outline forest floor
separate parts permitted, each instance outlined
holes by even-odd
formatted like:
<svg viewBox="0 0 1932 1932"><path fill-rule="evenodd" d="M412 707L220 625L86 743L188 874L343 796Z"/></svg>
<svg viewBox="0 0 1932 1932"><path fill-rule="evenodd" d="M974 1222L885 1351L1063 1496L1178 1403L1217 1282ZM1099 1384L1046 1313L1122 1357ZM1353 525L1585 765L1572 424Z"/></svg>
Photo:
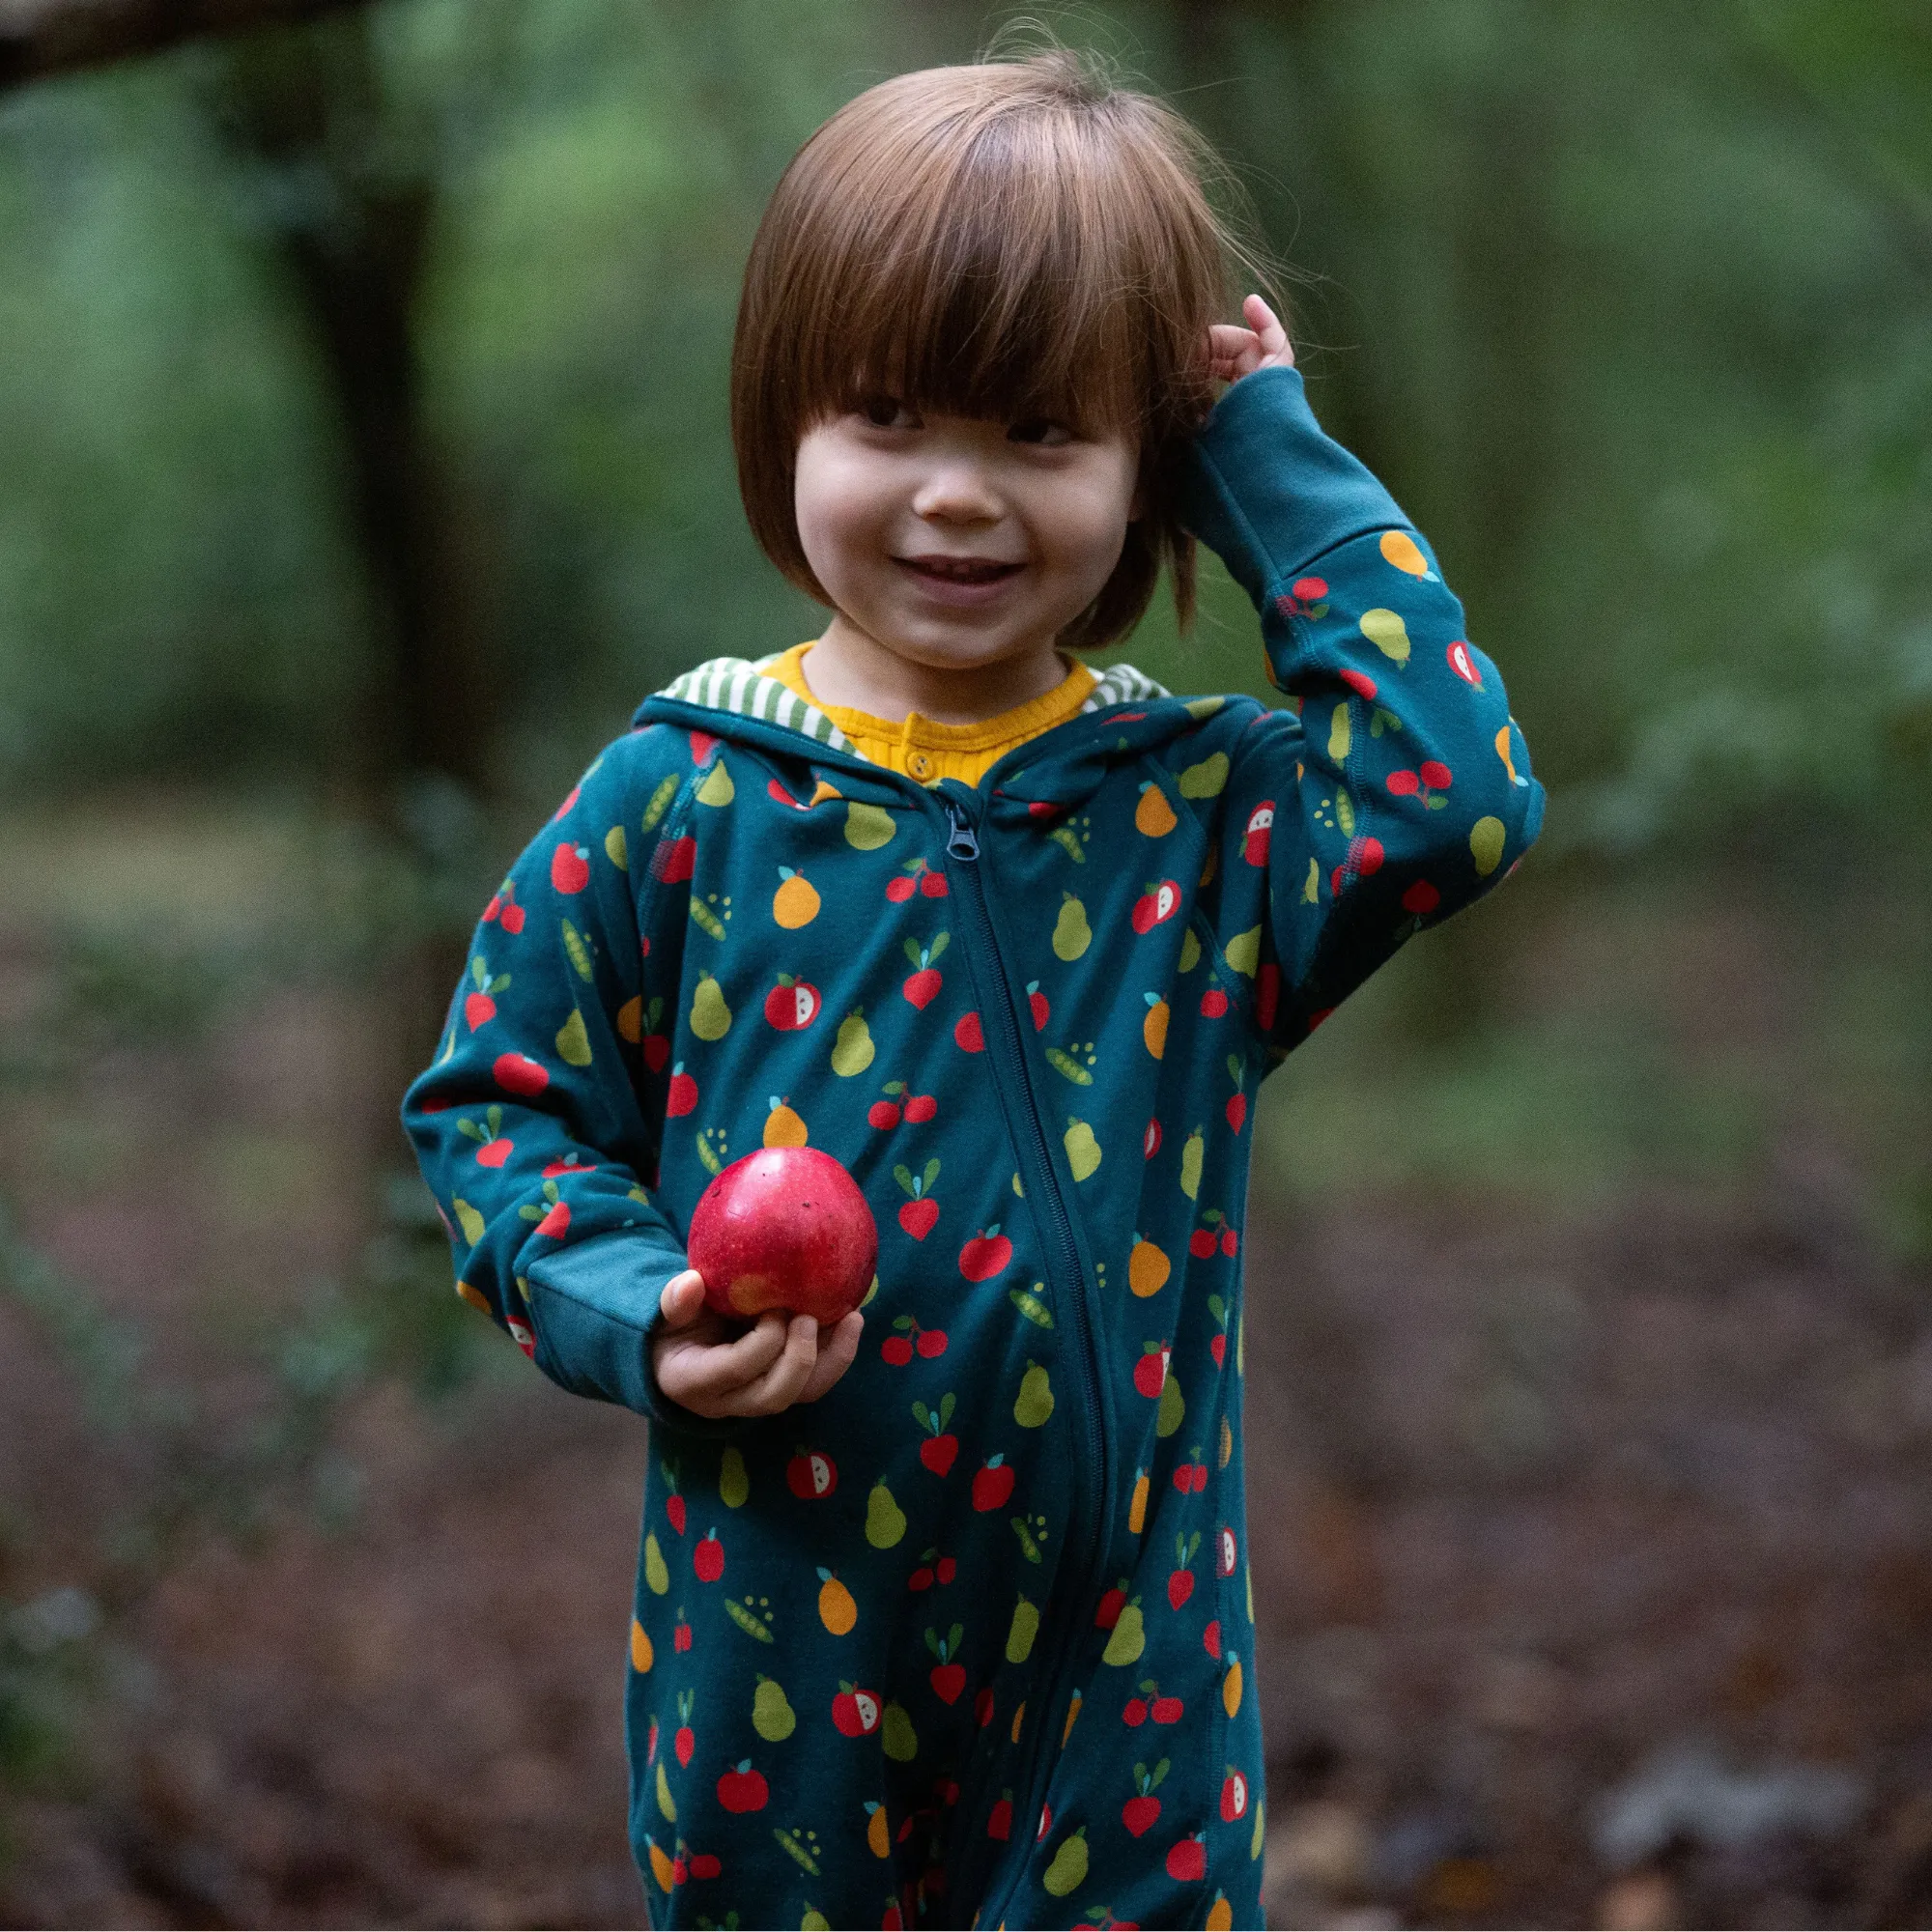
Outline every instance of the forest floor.
<svg viewBox="0 0 1932 1932"><path fill-rule="evenodd" d="M1258 1680L1269 1747L1265 1858L1273 1924L1906 1925L1932 1914L1932 1268L1874 1212L1864 1150L1829 1108L1773 1104L1794 1073L1774 1064L1746 1116L1750 1160L1638 1159L1589 1185L1503 1186L1551 1137L1535 1115L1503 1130L1482 1094L1537 1087L1564 1119L1599 1105L1579 959L1629 945L1628 912L1544 910L1508 937L1521 967L1504 1031L1575 1046L1567 1068L1389 1087L1388 1065L1349 1088L1350 1037L1310 1046L1264 1094L1246 1245L1248 1453ZM620 1689L645 1439L635 1418L558 1394L474 1318L394 1316L384 1286L430 1304L401 1232L366 1236L366 1125L382 1102L368 992L300 961L243 970L266 933L327 924L334 901L288 904L315 856L296 831L194 810L16 828L0 851L0 1923L52 1925L631 1925L645 1916L625 1840ZM1655 911L1685 982L1657 967L1654 929L1628 972L1730 1066L1804 1023L1808 981L1778 943L1776 909L1732 901L1722 919ZM1314 1123L1358 1150L1373 1088L1417 1138L1406 1162L1345 1187ZM1417 1121L1477 1116L1498 1140L1459 1179ZM1424 992L1415 981L1366 1012L1356 1037ZM1713 948L1730 962L1721 996L1707 986Z"/></svg>

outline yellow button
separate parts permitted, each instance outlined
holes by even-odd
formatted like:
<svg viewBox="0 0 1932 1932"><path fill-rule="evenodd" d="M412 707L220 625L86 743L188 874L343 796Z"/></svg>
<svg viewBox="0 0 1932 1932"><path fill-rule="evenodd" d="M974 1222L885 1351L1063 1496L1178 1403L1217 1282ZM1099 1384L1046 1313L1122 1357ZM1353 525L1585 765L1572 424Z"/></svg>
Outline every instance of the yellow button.
<svg viewBox="0 0 1932 1932"><path fill-rule="evenodd" d="M931 759L923 751L914 751L908 756L908 769L911 775L922 781L930 776L933 768Z"/></svg>

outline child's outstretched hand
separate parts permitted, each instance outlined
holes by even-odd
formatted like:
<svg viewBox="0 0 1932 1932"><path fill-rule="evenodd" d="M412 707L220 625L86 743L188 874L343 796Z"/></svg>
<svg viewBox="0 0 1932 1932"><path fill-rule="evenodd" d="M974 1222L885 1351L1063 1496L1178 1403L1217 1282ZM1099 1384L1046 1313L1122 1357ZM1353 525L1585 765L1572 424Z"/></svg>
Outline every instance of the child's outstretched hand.
<svg viewBox="0 0 1932 1932"><path fill-rule="evenodd" d="M689 1268L667 1282L660 1299L665 1324L652 1343L653 1365L659 1386L668 1399L708 1419L767 1415L822 1397L853 1363L865 1318L855 1309L828 1331L810 1316L767 1309L754 1325L736 1336L724 1318L705 1305L703 1277Z"/></svg>
<svg viewBox="0 0 1932 1932"><path fill-rule="evenodd" d="M1210 368L1214 379L1231 383L1261 368L1293 365L1293 355L1283 325L1260 296L1251 294L1244 299L1242 312L1248 326L1215 325L1209 328Z"/></svg>

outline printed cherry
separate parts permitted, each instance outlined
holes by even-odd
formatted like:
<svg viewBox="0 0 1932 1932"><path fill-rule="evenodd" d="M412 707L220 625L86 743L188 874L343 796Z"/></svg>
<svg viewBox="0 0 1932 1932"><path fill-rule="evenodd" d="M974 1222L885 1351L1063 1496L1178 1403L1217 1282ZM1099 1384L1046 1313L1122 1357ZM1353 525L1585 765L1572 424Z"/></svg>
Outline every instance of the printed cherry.
<svg viewBox="0 0 1932 1932"><path fill-rule="evenodd" d="M1129 1699L1123 1709L1122 1716L1123 1722L1129 1727L1137 1728L1147 1721L1149 1714L1147 1702L1143 1697L1137 1695Z"/></svg>

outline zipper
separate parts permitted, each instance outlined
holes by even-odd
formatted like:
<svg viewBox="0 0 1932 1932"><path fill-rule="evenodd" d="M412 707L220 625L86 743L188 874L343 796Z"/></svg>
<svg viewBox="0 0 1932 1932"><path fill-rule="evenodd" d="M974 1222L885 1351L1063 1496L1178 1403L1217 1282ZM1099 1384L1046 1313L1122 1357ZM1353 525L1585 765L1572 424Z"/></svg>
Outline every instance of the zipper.
<svg viewBox="0 0 1932 1932"><path fill-rule="evenodd" d="M995 1034L1030 1129L1020 1153L1028 1166L1029 1201L1047 1205L1050 1236L1072 1292L1063 1299L1071 1318L1083 1392L1084 1454L1074 1459L1076 1528L1083 1520L1093 1527L1079 1565L1068 1564L1069 1574L1077 1574L1079 1588L1070 1609L1083 1605L1096 1591L1106 1548L1105 1496L1108 1475L1096 1358L1087 1300L1087 1287L1069 1210L1053 1163L1026 1067L1018 1014L987 905L976 826L950 796L944 800L948 820L947 867L973 923L976 940L997 978L1001 994L986 1043L990 1049ZM1085 1634L1084 1619L1065 1613L1057 1621L1061 1633L1041 1680L1047 1694L1035 1721L1035 1761L1026 1777L1027 1809L1016 1813L1015 1832L1024 1848L1015 1881L997 1908L982 1906L980 1918L1001 1923L1030 1863L1040 1809L1055 1759L1051 1750L1071 1653ZM1094 1471L1100 1491L1092 1508L1083 1508L1086 1472Z"/></svg>

